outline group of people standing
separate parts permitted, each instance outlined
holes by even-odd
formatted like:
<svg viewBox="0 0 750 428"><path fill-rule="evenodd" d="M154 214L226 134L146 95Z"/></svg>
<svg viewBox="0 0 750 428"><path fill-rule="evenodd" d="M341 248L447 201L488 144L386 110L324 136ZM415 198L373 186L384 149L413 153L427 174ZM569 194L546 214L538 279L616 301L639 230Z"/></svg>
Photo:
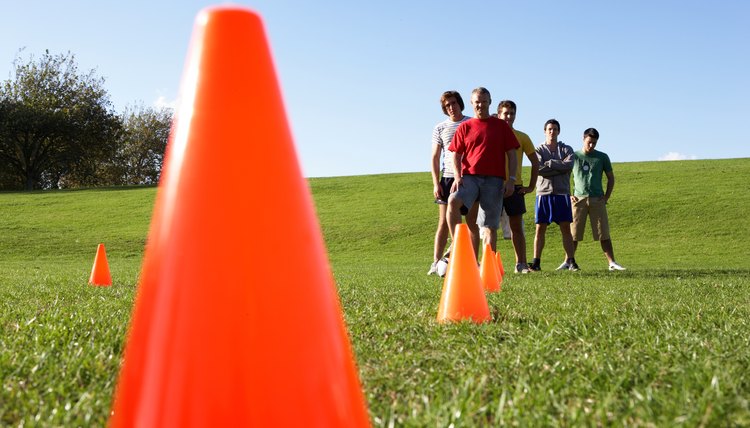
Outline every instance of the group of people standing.
<svg viewBox="0 0 750 428"><path fill-rule="evenodd" d="M590 217L593 239L601 243L610 270L626 270L615 261L609 230L606 204L611 196L615 182L611 162L606 154L595 149L599 138L598 130L591 128L584 131L582 148L578 153L558 139L561 124L553 118L544 123L545 143L535 148L529 136L513 128L518 106L512 101L504 100L497 105L497 114L490 114L491 94L485 87L478 87L471 92L471 104L474 111L474 118L463 115L464 101L457 91L445 91L440 98L442 112L449 117L434 128L432 136L432 166L433 194L439 209L438 227L435 235L433 259L428 274L444 275L451 256L447 238L452 237L457 224L465 217L477 257L480 242L488 243L495 252L502 211L507 215L515 257L515 273L527 273L541 270L541 257L548 225L554 222L560 226L565 259L557 270L580 270L574 256L578 243L583 239L586 222ZM527 263L525 238L523 230L523 215L526 211L524 195L536 190L535 213L536 228L532 262ZM531 174L525 187L521 174L524 154L531 163ZM574 192L569 191L571 172L574 179ZM606 191L603 187L603 175L607 177Z"/></svg>

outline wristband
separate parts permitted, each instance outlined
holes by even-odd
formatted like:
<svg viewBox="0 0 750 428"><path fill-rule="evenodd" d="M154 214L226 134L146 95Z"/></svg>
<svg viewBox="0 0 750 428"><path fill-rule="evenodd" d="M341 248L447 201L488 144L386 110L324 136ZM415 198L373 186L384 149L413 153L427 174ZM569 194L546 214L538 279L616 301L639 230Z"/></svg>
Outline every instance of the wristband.
<svg viewBox="0 0 750 428"><path fill-rule="evenodd" d="M514 176L509 176L509 181L515 181L516 179L516 177Z"/></svg>

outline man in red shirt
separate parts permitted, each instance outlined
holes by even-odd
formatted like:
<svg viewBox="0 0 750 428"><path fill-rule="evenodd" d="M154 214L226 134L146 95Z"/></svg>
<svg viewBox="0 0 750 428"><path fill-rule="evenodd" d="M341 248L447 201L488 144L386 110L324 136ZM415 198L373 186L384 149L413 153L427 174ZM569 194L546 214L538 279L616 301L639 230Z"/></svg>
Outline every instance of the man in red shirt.
<svg viewBox="0 0 750 428"><path fill-rule="evenodd" d="M454 153L454 181L448 201L448 210L447 214L452 238L456 227L461 221L461 206L469 208L479 199L480 208L484 213L479 228L489 228L491 232L483 238L491 244L491 248L496 251L497 230L499 226L503 197L513 194L517 165L516 150L519 144L510 126L504 121L489 114L491 96L487 88L479 87L472 91L471 102L476 116L458 126L448 149ZM508 162L508 177L506 177L506 154Z"/></svg>

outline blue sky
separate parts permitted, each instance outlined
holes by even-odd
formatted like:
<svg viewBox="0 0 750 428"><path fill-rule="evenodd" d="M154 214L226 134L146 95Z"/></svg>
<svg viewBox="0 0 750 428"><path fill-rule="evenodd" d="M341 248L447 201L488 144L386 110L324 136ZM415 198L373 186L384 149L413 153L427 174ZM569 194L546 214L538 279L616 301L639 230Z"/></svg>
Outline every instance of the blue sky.
<svg viewBox="0 0 750 428"><path fill-rule="evenodd" d="M485 85L492 93L493 110L500 99L513 99L519 106L516 128L528 133L536 145L543 142L542 123L553 117L562 122L560 139L580 149L582 130L595 126L601 133L599 149L608 153L614 162L750 157L745 127L750 117L750 25L750 2L735 0L715 2L683 0L612 2L590 1L382 1L368 2L262 0L238 3L252 8L264 18L303 172L310 177L429 171L431 129L443 118L438 99L443 90L456 89L465 96L467 116L472 114L468 101L472 88ZM73 52L82 70L94 69L103 78L117 112L132 104L157 105L175 103L194 19L201 8L218 3L194 0L134 0L123 2L30 0L4 3L0 31L0 80L8 80L18 49L25 48L20 56Z"/></svg>

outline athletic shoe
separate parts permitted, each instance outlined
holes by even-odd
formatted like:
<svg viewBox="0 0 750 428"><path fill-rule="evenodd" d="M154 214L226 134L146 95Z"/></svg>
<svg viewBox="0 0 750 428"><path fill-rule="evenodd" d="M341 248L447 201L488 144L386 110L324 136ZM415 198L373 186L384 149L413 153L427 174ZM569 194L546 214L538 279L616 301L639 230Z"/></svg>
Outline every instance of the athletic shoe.
<svg viewBox="0 0 750 428"><path fill-rule="evenodd" d="M526 263L517 263L515 267L515 273L521 273L525 274L530 272L531 271L529 267Z"/></svg>
<svg viewBox="0 0 750 428"><path fill-rule="evenodd" d="M611 262L609 265L609 270L612 271L623 271L627 269L615 262Z"/></svg>
<svg viewBox="0 0 750 428"><path fill-rule="evenodd" d="M570 262L569 269L571 271L578 271L580 270L579 267L576 262L572 262L571 264Z"/></svg>
<svg viewBox="0 0 750 428"><path fill-rule="evenodd" d="M437 262L433 262L431 265L429 271L428 269L427 275L430 275L437 274Z"/></svg>
<svg viewBox="0 0 750 428"><path fill-rule="evenodd" d="M448 260L445 258L440 259L436 264L436 272L439 277L444 277L447 271L448 264Z"/></svg>
<svg viewBox="0 0 750 428"><path fill-rule="evenodd" d="M566 261L565 261L556 269L557 271L566 270L571 270L571 264L570 264Z"/></svg>
<svg viewBox="0 0 750 428"><path fill-rule="evenodd" d="M527 266L530 272L537 272L541 271L541 269L540 264L532 264Z"/></svg>

